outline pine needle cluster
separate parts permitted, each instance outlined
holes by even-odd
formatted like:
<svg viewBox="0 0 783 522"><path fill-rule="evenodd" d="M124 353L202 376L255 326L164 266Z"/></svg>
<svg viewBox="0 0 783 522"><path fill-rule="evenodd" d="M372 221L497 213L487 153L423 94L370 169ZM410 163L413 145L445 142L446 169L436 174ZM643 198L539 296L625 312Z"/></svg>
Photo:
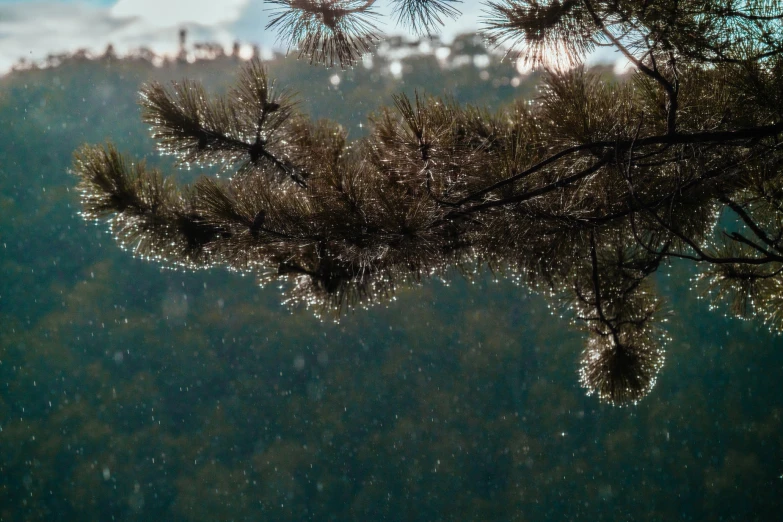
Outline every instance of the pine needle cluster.
<svg viewBox="0 0 783 522"><path fill-rule="evenodd" d="M235 86L224 96L211 96L197 82L146 85L141 94L143 117L163 153L173 154L181 164L220 165L225 176L180 187L157 171L122 156L112 145L81 147L74 160L86 219L107 220L120 243L138 256L195 269L216 266L256 274L261 282L287 281L287 304L311 307L318 315L338 318L350 309L392 299L397 289L434 276L445 278L487 267L510 276L572 309L574 322L588 337L580 369L580 382L603 401L618 405L636 402L650 392L663 363L667 314L650 276L672 259L691 259L701 270L698 283L718 301L728 299L735 314L761 316L775 329L783 330L783 155L780 148L783 131L783 11L775 2L602 2L588 0L556 2L510 1L490 3L491 39L517 42L534 61L559 48L577 63L593 45L613 44L636 68L627 81L610 81L579 66L549 71L538 97L493 112L438 97L401 95L371 118L369 136L352 142L337 123L311 120L299 112L293 93L276 88L259 61L250 62L240 71ZM320 61L356 59L356 53L330 47L314 28L289 13L301 10L335 33L359 30L347 17L365 15L373 2L286 1L279 23L288 26L298 20L296 41L313 37L307 55ZM428 31L433 20L453 14L449 2L398 1L408 24Z"/></svg>

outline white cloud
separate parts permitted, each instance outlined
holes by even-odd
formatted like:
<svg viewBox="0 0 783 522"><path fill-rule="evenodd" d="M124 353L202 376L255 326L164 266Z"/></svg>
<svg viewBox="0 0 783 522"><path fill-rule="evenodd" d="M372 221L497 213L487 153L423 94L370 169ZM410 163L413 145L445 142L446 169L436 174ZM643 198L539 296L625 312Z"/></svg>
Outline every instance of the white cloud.
<svg viewBox="0 0 783 522"><path fill-rule="evenodd" d="M45 59L47 55L86 49L94 53L102 53L110 42L120 54L145 46L161 53L174 54L178 49L178 32L181 27L188 27L191 41L213 41L229 47L236 37L232 25L240 19L250 0L121 0L111 8L78 3L64 3L47 2L0 4L0 75L5 72L21 58L37 62Z"/></svg>
<svg viewBox="0 0 783 522"><path fill-rule="evenodd" d="M192 23L209 26L229 24L236 21L247 6L249 0L119 0L110 10L110 16L114 18L134 18L147 26L158 27L170 27L180 25L184 23Z"/></svg>

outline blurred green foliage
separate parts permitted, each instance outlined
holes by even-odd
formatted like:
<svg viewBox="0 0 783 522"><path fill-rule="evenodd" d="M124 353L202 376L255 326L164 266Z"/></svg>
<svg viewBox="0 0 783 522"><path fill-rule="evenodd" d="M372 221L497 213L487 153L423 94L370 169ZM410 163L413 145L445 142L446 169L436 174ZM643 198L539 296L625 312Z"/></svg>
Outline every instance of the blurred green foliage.
<svg viewBox="0 0 783 522"><path fill-rule="evenodd" d="M340 324L322 323L306 312L290 313L280 306L278 288L258 288L251 280L218 271L196 274L171 271L126 256L101 229L82 221L67 169L76 146L111 138L127 151L161 164L139 118L135 94L143 81L190 77L222 89L237 66L231 57L157 69L140 60L67 61L57 68L13 73L0 80L0 520L390 520L771 520L778 517L783 490L783 399L779 393L783 367L783 342L755 324L732 321L708 310L689 290L686 269L675 265L659 282L678 315L671 322L672 345L657 389L636 408L604 407L577 388L575 374L581 339L538 298L488 273L446 284L436 281L403 292L389 306L354 312ZM490 60L485 81L472 63L443 69L433 57L405 59L401 79L388 74L388 62L376 56L373 67L337 73L279 57L267 65L279 84L299 91L304 112L337 120L359 137L367 115L400 91L419 89L494 108L515 98L535 96L535 74L515 88L497 79L516 77L512 64Z"/></svg>

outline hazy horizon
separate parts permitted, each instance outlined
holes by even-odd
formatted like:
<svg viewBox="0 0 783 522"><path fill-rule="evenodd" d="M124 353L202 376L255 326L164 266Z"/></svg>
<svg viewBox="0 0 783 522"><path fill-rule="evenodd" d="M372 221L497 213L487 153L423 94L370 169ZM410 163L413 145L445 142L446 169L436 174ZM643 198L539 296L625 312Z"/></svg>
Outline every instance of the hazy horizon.
<svg viewBox="0 0 783 522"><path fill-rule="evenodd" d="M266 51L283 50L276 42L276 33L265 29L270 17L270 7L262 0L223 0L219 3L209 0L168 0L164 3L153 0L52 0L46 1L0 0L0 75L5 74L22 59L34 63L42 62L48 55L72 52L83 49L95 54L103 53L110 42L118 54L123 55L140 48L146 47L161 55L175 55L179 48L179 29L187 28L190 42L216 42L228 50L237 41L247 46L256 45ZM463 14L456 20L447 19L440 36L443 41L449 42L458 34L478 31L484 6L477 2L462 2L459 7ZM386 36L416 36L395 25L389 2L379 4L376 24ZM591 57L590 61L613 61L614 57L604 53Z"/></svg>
<svg viewBox="0 0 783 522"><path fill-rule="evenodd" d="M147 47L160 54L175 54L178 49L178 33L181 28L188 29L190 41L207 41L219 43L228 49L236 41L269 49L275 49L276 33L265 30L271 12L262 0L223 0L219 3L207 0L168 0L164 3L151 0L136 0L26 1L0 0L0 74L5 73L22 58L34 62L42 61L49 54L68 53L82 48L94 53L102 53L110 42L120 55L141 47ZM447 40L460 33L476 31L481 8L478 3L462 3L463 17L445 24L442 37ZM387 22L389 9L386 5L379 7L377 24L387 36L409 34Z"/></svg>

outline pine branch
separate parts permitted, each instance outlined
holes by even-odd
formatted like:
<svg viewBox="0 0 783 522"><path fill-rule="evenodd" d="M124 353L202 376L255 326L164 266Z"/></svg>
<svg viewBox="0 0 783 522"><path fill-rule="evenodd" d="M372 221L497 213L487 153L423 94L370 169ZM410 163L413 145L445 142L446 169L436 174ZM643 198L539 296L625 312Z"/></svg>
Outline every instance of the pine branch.
<svg viewBox="0 0 783 522"><path fill-rule="evenodd" d="M164 179L157 170L148 171L143 163L129 165L111 144L104 147L83 146L75 155L74 172L80 179L79 188L82 193L83 217L96 220L111 216L109 220L111 232L123 248L127 248L140 257L182 265L192 268L202 268L210 265L211 259L207 246L228 233L224 230L206 223L199 213L195 212L169 179Z"/></svg>
<svg viewBox="0 0 783 522"><path fill-rule="evenodd" d="M535 65L574 65L593 49L595 28L590 20L579 6L579 1L573 0L540 2L536 0L503 0L499 2L487 2L489 12L484 20L485 26L484 32L492 44L498 46L506 46L526 62Z"/></svg>
<svg viewBox="0 0 783 522"><path fill-rule="evenodd" d="M356 64L363 54L369 52L378 40L378 29L372 21L376 15L371 8L374 1L348 0L266 0L271 4L276 5L272 20L267 24L267 29L277 29L279 42L290 48L299 48L299 58L306 58L312 63L324 64L330 67L336 64L343 68Z"/></svg>
<svg viewBox="0 0 783 522"><path fill-rule="evenodd" d="M458 4L461 0L392 0L393 10L397 12L397 21L399 25L410 28L415 33L421 35L431 35L436 28L443 25L445 19L457 19L460 15L460 11L452 4Z"/></svg>
<svg viewBox="0 0 783 522"><path fill-rule="evenodd" d="M157 83L146 85L141 92L142 120L153 127L152 137L158 142L161 152L176 155L179 163L186 165L195 164L222 165L226 170L241 162L249 163L243 170L251 169L262 161L271 164L285 177L303 186L309 174L294 166L285 156L285 144L292 131L290 123L295 117L295 103L290 93L284 91L278 94L269 83L264 70L259 61L254 59L243 68L237 83L229 97L211 98L198 83L187 81L181 83L173 82L171 90Z"/></svg>
<svg viewBox="0 0 783 522"><path fill-rule="evenodd" d="M142 164L127 161L111 146L81 148L74 160L85 218L106 221L121 244L141 256L188 267L220 266L257 275L262 284L287 281L286 304L311 308L317 315L338 318L352 308L391 299L397 290L431 277L473 273L485 266L515 278L554 300L566 301L587 338L580 369L581 385L612 405L634 403L649 393L662 366L666 341L661 304L650 285L650 275L671 258L688 259L703 267L702 281L739 314L761 316L776 328L783 328L782 184L783 62L775 53L780 11L718 4L718 22L701 16L710 10L689 2L490 1L490 33L495 43L521 44L524 58L540 62L553 50L577 62L595 45L611 44L638 68L633 82L615 83L580 69L549 74L537 99L494 112L424 95L397 96L371 120L369 136L349 143L346 130L332 122L309 122L288 91L276 89L257 60L245 66L227 96L210 96L197 82L145 86L142 95L143 116L162 152L176 155L180 164L220 164L229 179L202 179L185 188ZM277 0L273 25L310 61L345 66L355 63L376 39L371 1ZM453 13L450 1L396 0L401 21L426 33ZM732 210L738 229L722 234L717 225L724 209ZM759 38L743 46L740 40L750 34Z"/></svg>

